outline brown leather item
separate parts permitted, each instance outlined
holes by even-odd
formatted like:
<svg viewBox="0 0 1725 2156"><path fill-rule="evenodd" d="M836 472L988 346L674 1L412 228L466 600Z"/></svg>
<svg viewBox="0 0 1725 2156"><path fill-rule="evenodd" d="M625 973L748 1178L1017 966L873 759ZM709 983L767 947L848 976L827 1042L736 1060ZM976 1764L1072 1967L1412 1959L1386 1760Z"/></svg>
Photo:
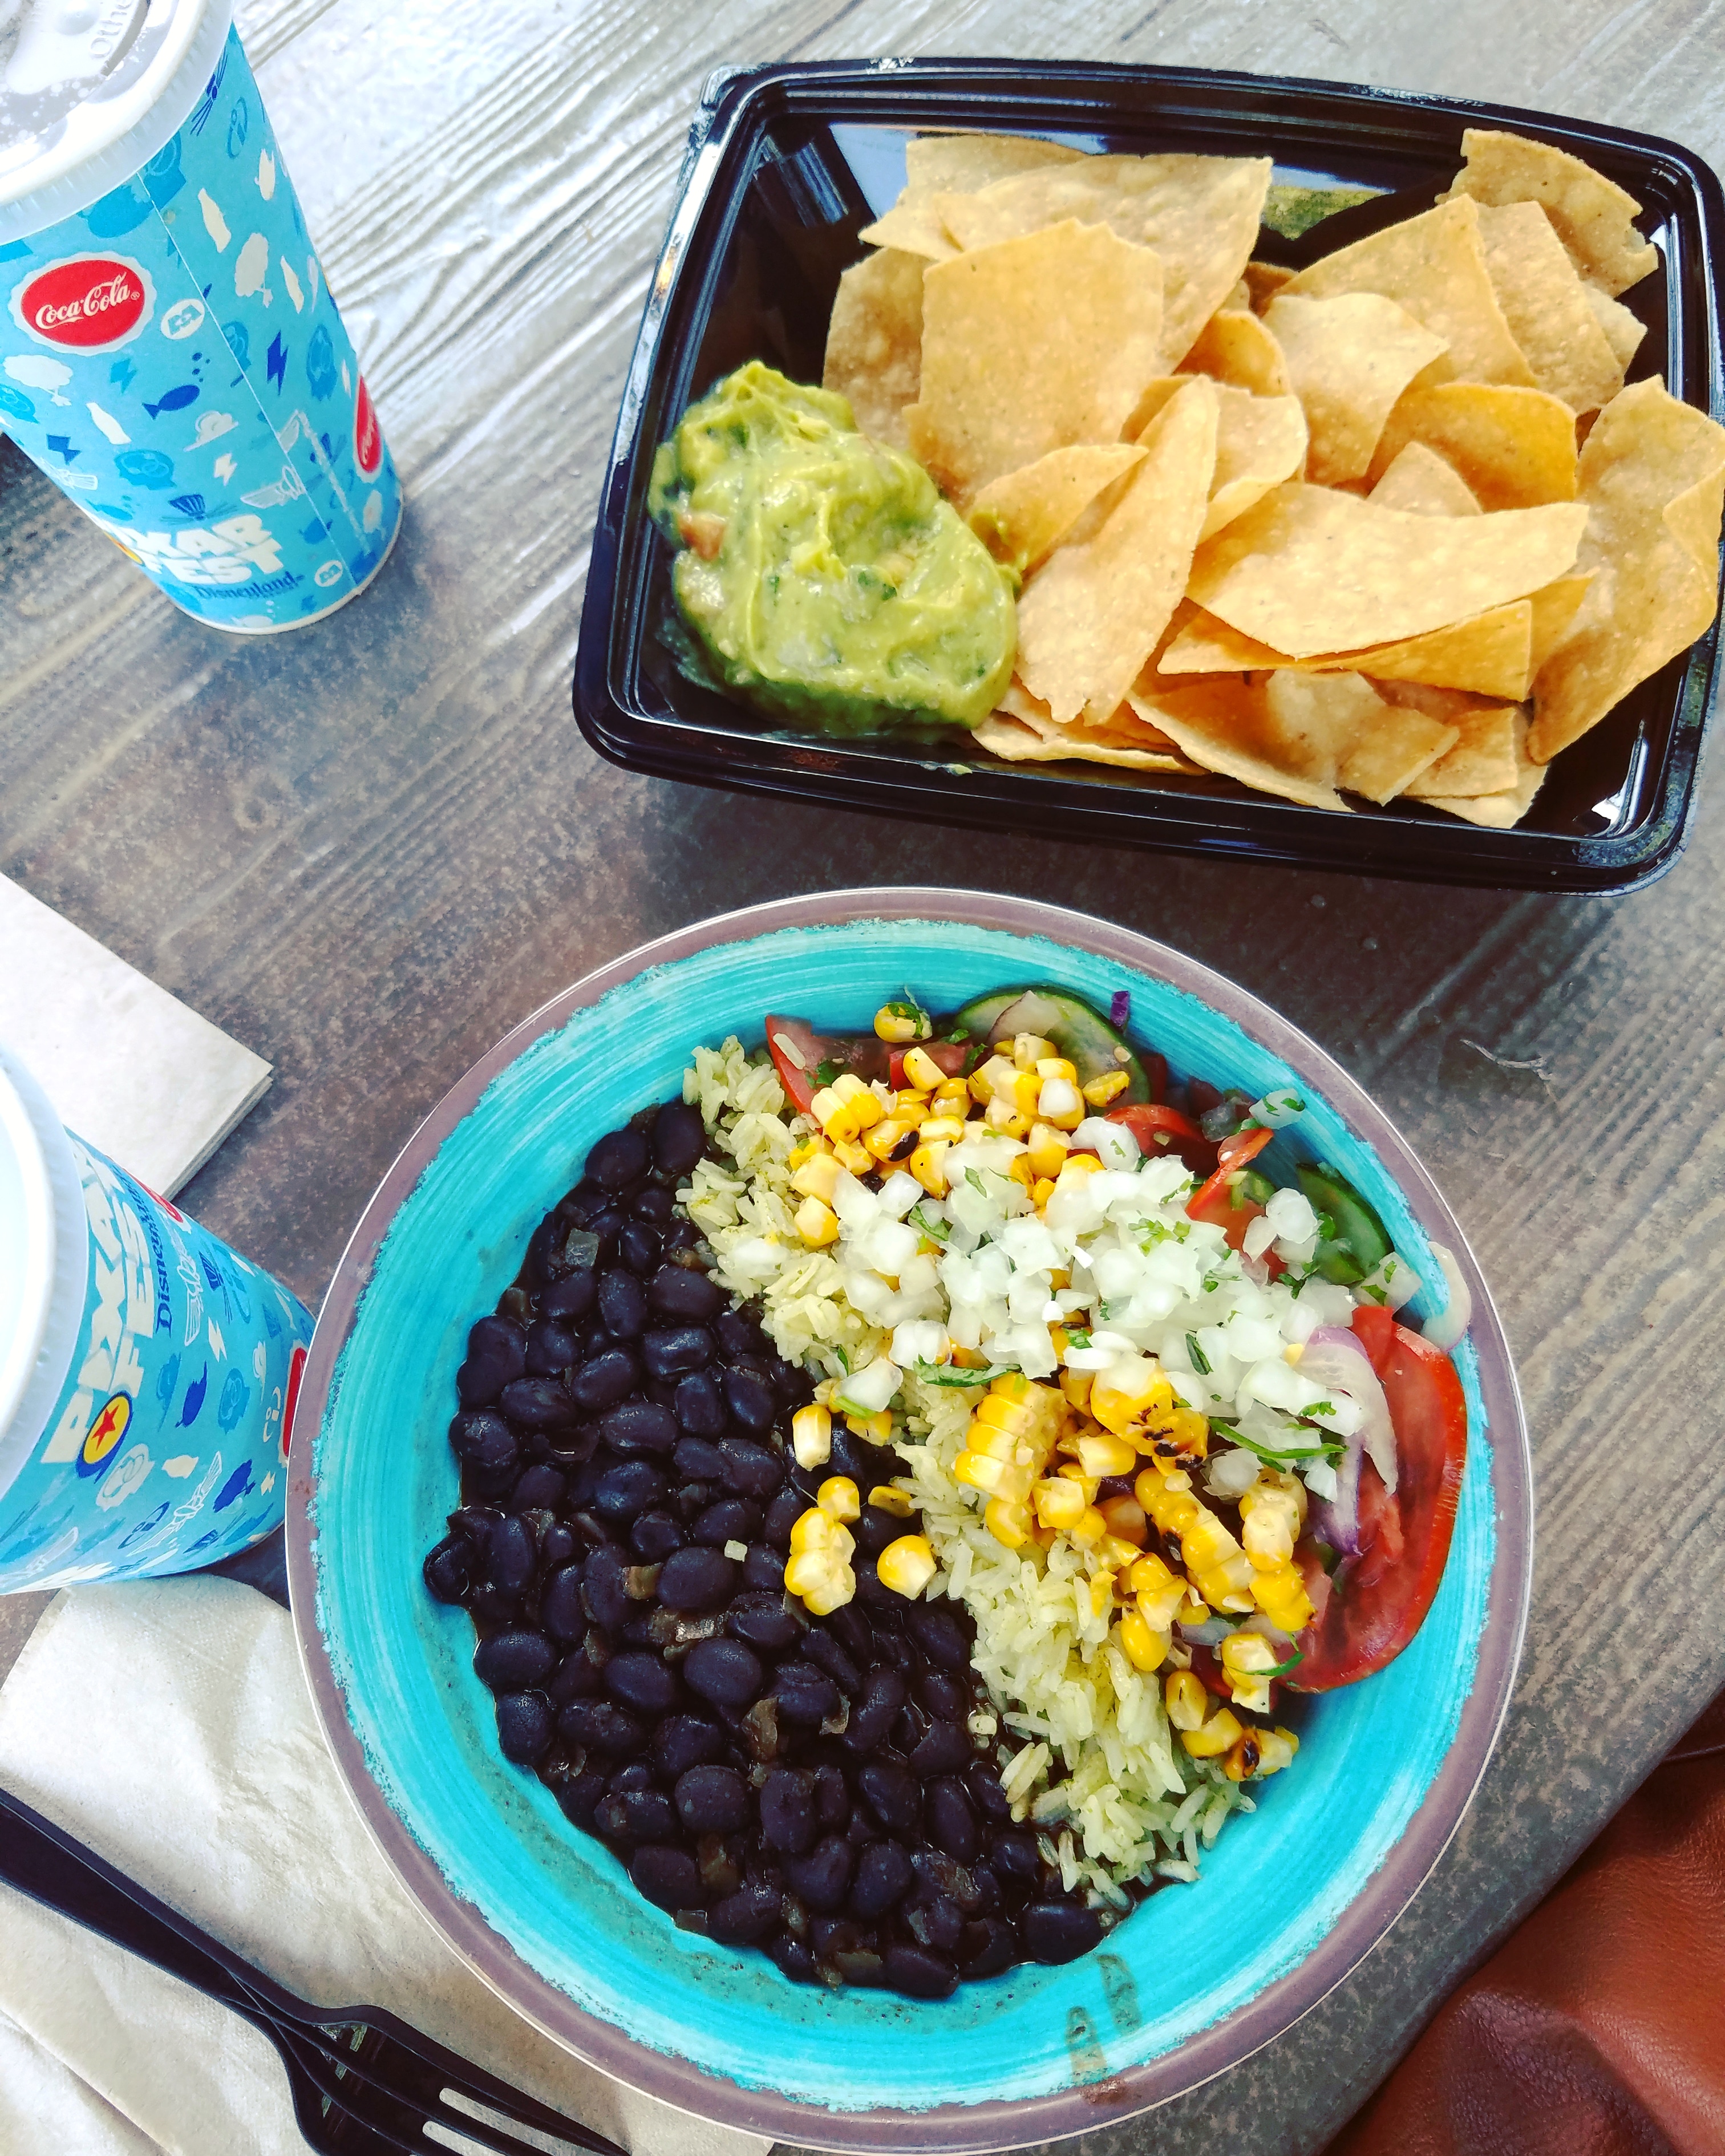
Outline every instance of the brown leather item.
<svg viewBox="0 0 1725 2156"><path fill-rule="evenodd" d="M1718 2156L1725 2148L1725 1697L1722 1693L1507 1943L1450 1997L1387 2083L1330 2147L1327 2156Z"/></svg>

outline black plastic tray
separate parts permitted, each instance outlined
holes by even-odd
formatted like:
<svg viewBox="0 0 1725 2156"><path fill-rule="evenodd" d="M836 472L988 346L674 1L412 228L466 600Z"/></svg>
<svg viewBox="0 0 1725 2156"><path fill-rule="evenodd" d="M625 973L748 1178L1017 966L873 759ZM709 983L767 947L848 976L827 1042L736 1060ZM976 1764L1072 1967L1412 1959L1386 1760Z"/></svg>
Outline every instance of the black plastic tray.
<svg viewBox="0 0 1725 2156"><path fill-rule="evenodd" d="M1219 779L1130 775L1094 766L1008 766L977 755L961 731L846 742L780 731L679 674L660 633L669 610L669 551L645 514L651 455L691 400L745 360L759 357L799 380L819 381L827 321L841 270L868 251L856 236L902 184L904 141L921 130L1034 133L1091 149L1274 155L1278 181L1384 189L1291 242L1266 230L1260 256L1297 265L1430 204L1459 169L1462 131L1477 125L1531 134L1580 156L1635 194L1664 267L1622 297L1649 327L1630 377L1662 373L1674 394L1717 418L1725 416L1718 257L1725 235L1725 198L1710 167L1676 144L1611 128L1486 105L1289 80L1150 67L936 59L791 64L713 77L704 93L629 372L594 536L573 685L574 713L588 742L614 762L655 775L919 819L1169 850L1485 886L1621 893L1663 874L1682 848L1716 680L1719 626L1634 691L1611 716L1557 758L1528 820L1509 833L1481 829L1413 803L1342 814L1276 801Z"/></svg>

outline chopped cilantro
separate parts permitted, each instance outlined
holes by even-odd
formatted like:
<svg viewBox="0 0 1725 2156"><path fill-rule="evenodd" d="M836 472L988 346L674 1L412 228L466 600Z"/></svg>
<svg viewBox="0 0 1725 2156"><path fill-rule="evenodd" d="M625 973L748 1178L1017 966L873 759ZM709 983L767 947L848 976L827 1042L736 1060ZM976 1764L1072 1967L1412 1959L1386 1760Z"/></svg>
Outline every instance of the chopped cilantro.
<svg viewBox="0 0 1725 2156"><path fill-rule="evenodd" d="M1346 1446L1339 1441L1330 1440L1312 1447L1274 1450L1244 1434L1234 1424L1212 1418L1211 1428L1271 1465L1284 1466L1289 1462L1317 1458L1336 1459L1345 1454Z"/></svg>
<svg viewBox="0 0 1725 2156"><path fill-rule="evenodd" d="M987 1192L979 1171L973 1168L967 1168L965 1173L966 1181L979 1194L986 1197Z"/></svg>
<svg viewBox="0 0 1725 2156"><path fill-rule="evenodd" d="M823 1060L816 1068L815 1075L818 1085L824 1087L831 1086L839 1074L839 1065L833 1060L829 1058Z"/></svg>
<svg viewBox="0 0 1725 2156"><path fill-rule="evenodd" d="M847 1352L842 1345L836 1345L834 1350L835 1354L841 1365L843 1371L847 1376L852 1373L852 1366Z"/></svg>
<svg viewBox="0 0 1725 2156"><path fill-rule="evenodd" d="M1186 1342L1194 1367L1200 1374L1208 1375L1212 1374L1212 1367L1199 1345L1194 1333L1189 1332L1186 1336Z"/></svg>
<svg viewBox="0 0 1725 2156"><path fill-rule="evenodd" d="M922 1383L940 1387L968 1389L987 1384L1006 1370L1008 1366L988 1365L980 1368L965 1368L919 1363L915 1367L915 1373Z"/></svg>
<svg viewBox="0 0 1725 2156"><path fill-rule="evenodd" d="M912 1207L907 1217L908 1220L926 1235L937 1242L943 1242L949 1239L950 1229L944 1223L936 1220L925 1213L921 1201Z"/></svg>

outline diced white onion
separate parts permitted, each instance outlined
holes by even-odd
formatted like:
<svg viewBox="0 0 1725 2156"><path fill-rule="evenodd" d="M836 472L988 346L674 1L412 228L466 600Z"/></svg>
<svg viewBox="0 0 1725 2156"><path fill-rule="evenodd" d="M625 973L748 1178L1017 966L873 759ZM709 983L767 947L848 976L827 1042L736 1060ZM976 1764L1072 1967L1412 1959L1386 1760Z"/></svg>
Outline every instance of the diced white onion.
<svg viewBox="0 0 1725 2156"><path fill-rule="evenodd" d="M878 1196L845 1169L838 1170L830 1204L841 1224L855 1232L879 1218L880 1209Z"/></svg>
<svg viewBox="0 0 1725 2156"><path fill-rule="evenodd" d="M1254 1103L1248 1112L1248 1121L1271 1129L1284 1128L1305 1111L1305 1101L1292 1086L1271 1088L1264 1096Z"/></svg>
<svg viewBox="0 0 1725 2156"><path fill-rule="evenodd" d="M1209 1456L1204 1471L1204 1484L1213 1495L1226 1498L1237 1498L1255 1481L1259 1464L1255 1455L1245 1447L1235 1447Z"/></svg>
<svg viewBox="0 0 1725 2156"><path fill-rule="evenodd" d="M1261 1257L1276 1240L1276 1230L1267 1218L1260 1216L1250 1222L1241 1241L1245 1256L1255 1259Z"/></svg>
<svg viewBox="0 0 1725 2156"><path fill-rule="evenodd" d="M871 1414L886 1408L898 1392L902 1374L895 1363L887 1358L881 1358L845 1378L834 1396L838 1406L865 1414Z"/></svg>
<svg viewBox="0 0 1725 2156"><path fill-rule="evenodd" d="M1266 1204L1266 1216L1277 1238L1296 1243L1315 1237L1317 1220L1314 1210L1302 1192L1296 1188L1279 1188Z"/></svg>
<svg viewBox="0 0 1725 2156"><path fill-rule="evenodd" d="M1094 1151L1106 1168L1117 1170L1134 1169L1142 1157L1141 1149L1132 1132L1125 1126L1101 1116L1087 1116L1070 1135L1074 1149ZM1049 1086L1045 1084L1041 1097L1045 1114L1049 1112L1047 1104Z"/></svg>
<svg viewBox="0 0 1725 2156"><path fill-rule="evenodd" d="M1082 1113L1085 1104L1076 1086L1065 1078L1049 1078L1043 1082L1038 1096L1038 1112L1044 1121L1053 1121Z"/></svg>
<svg viewBox="0 0 1725 2156"><path fill-rule="evenodd" d="M891 1346L891 1358L901 1368L916 1363L937 1364L947 1360L951 1350L946 1327L937 1321L924 1320L901 1323L893 1333Z"/></svg>
<svg viewBox="0 0 1725 2156"><path fill-rule="evenodd" d="M1382 1295L1385 1305L1393 1311L1399 1311L1420 1291L1422 1281L1405 1259L1393 1250L1360 1285L1360 1292L1374 1290Z"/></svg>
<svg viewBox="0 0 1725 2156"><path fill-rule="evenodd" d="M1452 1252L1435 1242L1430 1247L1445 1281L1448 1299L1443 1312L1426 1322L1423 1329L1424 1337L1446 1353L1457 1344L1468 1328L1472 1315L1472 1297Z"/></svg>
<svg viewBox="0 0 1725 2156"><path fill-rule="evenodd" d="M901 1219L921 1199L927 1207L932 1208L936 1201L930 1200L915 1178L902 1170L895 1170L882 1184L876 1195L880 1209L893 1219Z"/></svg>

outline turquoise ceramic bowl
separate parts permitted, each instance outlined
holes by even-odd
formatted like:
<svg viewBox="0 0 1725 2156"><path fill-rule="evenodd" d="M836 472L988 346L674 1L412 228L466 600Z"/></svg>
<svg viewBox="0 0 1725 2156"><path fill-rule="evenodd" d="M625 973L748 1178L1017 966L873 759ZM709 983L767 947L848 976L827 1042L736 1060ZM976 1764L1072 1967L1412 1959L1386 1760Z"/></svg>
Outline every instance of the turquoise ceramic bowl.
<svg viewBox="0 0 1725 2156"><path fill-rule="evenodd" d="M320 1319L293 1446L289 1529L293 1609L324 1728L362 1811L398 1872L450 1943L531 2021L596 2066L685 2109L777 2138L836 2148L984 2149L1050 2139L1142 2111L1220 2071L1280 2033L1355 1966L1408 1902L1453 1833L1484 1768L1509 1697L1524 1623L1531 1562L1530 1462L1508 1355L1491 1301L1454 1219L1404 1142L1337 1065L1260 1003L1178 953L1086 917L1018 900L939 891L860 891L756 908L684 931L589 976L511 1034L428 1117L388 1177L355 1234ZM1133 1033L1187 1070L1256 1094L1291 1081L1311 1104L1292 1144L1327 1154L1368 1194L1417 1268L1435 1282L1428 1237L1452 1250L1474 1296L1474 1325L1459 1354L1472 1422L1453 1554L1434 1608L1412 1645L1378 1677L1309 1703L1300 1758L1204 1859L1201 1881L1154 1895L1092 1955L1063 1968L1021 1967L931 2005L878 1992L799 1989L759 1954L725 1950L683 1932L634 1892L614 1856L566 1823L547 1790L500 1758L489 1697L472 1672L470 1620L425 1594L419 1565L457 1496L445 1435L466 1328L515 1276L531 1227L573 1180L593 1137L676 1087L691 1047L735 1031L757 1040L768 1005L792 1009L821 1027L858 1027L907 983L937 1006L1029 979L1059 983L1105 1009L1117 989L1132 992Z"/></svg>

